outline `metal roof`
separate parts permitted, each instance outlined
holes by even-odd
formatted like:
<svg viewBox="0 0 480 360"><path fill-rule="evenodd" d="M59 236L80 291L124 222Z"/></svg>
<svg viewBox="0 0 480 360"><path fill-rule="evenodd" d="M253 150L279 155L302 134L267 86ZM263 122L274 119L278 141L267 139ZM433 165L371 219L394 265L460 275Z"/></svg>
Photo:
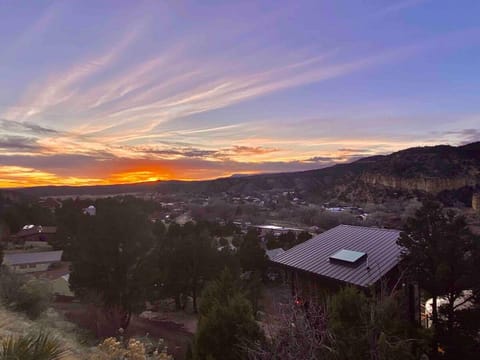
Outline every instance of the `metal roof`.
<svg viewBox="0 0 480 360"><path fill-rule="evenodd" d="M272 260L276 257L285 252L286 251L282 248L274 248L276 249L266 250L266 254L269 259Z"/></svg>
<svg viewBox="0 0 480 360"><path fill-rule="evenodd" d="M348 225L340 225L316 236L309 240L294 247L275 257L272 261L278 264L302 270L338 281L366 287L376 282L398 264L401 249L396 242L400 234L400 230L374 228ZM343 249L366 253L366 260L360 262L356 265L344 264L340 262L330 261L329 257Z"/></svg>
<svg viewBox="0 0 480 360"><path fill-rule="evenodd" d="M20 237L24 237L39 234L55 234L57 229L55 226L44 226L38 225L40 226L35 226L31 228L26 229L22 229L16 234L13 236Z"/></svg>
<svg viewBox="0 0 480 360"><path fill-rule="evenodd" d="M4 264L12 266L13 265L29 264L58 262L62 260L61 259L63 251L58 251L33 252L11 253L4 254Z"/></svg>

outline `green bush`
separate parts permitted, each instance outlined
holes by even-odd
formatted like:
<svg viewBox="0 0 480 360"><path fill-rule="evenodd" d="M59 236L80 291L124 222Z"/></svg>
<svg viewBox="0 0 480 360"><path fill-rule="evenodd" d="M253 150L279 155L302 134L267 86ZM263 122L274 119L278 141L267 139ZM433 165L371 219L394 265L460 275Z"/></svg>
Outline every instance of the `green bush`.
<svg viewBox="0 0 480 360"><path fill-rule="evenodd" d="M29 279L23 275L16 274L11 272L6 269L0 269L0 300L4 306L11 310L25 313L31 319L37 318L40 314L48 308L52 295L49 286L46 286L45 281L34 279Z"/></svg>
<svg viewBox="0 0 480 360"><path fill-rule="evenodd" d="M196 360L233 360L245 358L244 344L249 344L263 338L263 333L255 320L250 302L242 293L228 270L224 270L217 279L209 283L203 292L200 307L200 317L190 357Z"/></svg>
<svg viewBox="0 0 480 360"><path fill-rule="evenodd" d="M58 360L63 359L66 354L66 350L61 347L59 340L46 333L40 333L38 334L34 334L24 335L17 337L10 336L6 338L2 339L0 346L0 360Z"/></svg>

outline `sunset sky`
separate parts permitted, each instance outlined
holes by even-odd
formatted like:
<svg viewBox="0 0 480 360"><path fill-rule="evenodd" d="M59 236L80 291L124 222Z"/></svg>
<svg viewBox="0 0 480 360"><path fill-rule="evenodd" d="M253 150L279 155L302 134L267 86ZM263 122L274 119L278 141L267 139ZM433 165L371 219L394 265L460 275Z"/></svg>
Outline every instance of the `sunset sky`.
<svg viewBox="0 0 480 360"><path fill-rule="evenodd" d="M375 0L169 1L0 1L0 187L105 184L170 179L208 179L242 173L293 171L318 168L375 154L382 154L413 146L447 143L454 145L480 140L480 0Z"/></svg>

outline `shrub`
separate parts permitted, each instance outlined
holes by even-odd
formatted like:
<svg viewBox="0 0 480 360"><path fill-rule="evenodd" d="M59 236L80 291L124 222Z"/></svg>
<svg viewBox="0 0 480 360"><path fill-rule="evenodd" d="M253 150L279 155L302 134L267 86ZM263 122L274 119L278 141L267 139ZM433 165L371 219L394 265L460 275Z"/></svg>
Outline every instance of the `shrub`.
<svg viewBox="0 0 480 360"><path fill-rule="evenodd" d="M243 344L253 343L262 338L263 334L255 320L250 302L245 298L229 271L225 269L217 279L209 283L203 292L200 307L200 315L197 332L196 332L192 351L193 359L198 360L213 359L220 360L230 360L244 358L245 352Z"/></svg>
<svg viewBox="0 0 480 360"><path fill-rule="evenodd" d="M126 359L131 360L173 360L172 356L167 354L167 348L161 338L157 345L153 347L146 345L142 340L131 338L126 345L115 338L109 337L97 346L98 353L92 358L95 360L122 360Z"/></svg>
<svg viewBox="0 0 480 360"><path fill-rule="evenodd" d="M29 317L33 319L39 316L42 312L46 310L51 300L51 291L44 281L33 279L28 280L25 276L13 273L5 269L0 269L0 299L4 306L11 310L16 311L23 312Z"/></svg>
<svg viewBox="0 0 480 360"><path fill-rule="evenodd" d="M276 321L267 325L267 336L265 341L247 345L248 355L249 360L289 360L306 359L339 360L352 359L359 360L382 359L396 360L420 359L427 349L428 333L414 329L402 316L403 312L402 305L396 294L386 295L379 297L369 297L357 289L347 287L325 298L300 307L296 305L282 309L278 313Z"/></svg>
<svg viewBox="0 0 480 360"><path fill-rule="evenodd" d="M63 349L58 339L49 335L48 333L41 333L37 334L30 334L17 337L9 336L1 341L0 350L0 360L14 360L18 359L25 360L56 360L63 359L67 352L67 350Z"/></svg>

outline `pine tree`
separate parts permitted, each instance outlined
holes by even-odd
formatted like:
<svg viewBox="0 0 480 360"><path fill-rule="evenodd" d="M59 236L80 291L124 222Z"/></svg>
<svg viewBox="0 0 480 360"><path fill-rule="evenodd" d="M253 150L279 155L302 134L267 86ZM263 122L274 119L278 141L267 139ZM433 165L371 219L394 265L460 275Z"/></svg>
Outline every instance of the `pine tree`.
<svg viewBox="0 0 480 360"><path fill-rule="evenodd" d="M199 323L194 343L193 352L193 358L196 360L205 360L209 359L220 360L237 360L242 358L245 351L245 344L254 342L263 336L254 318L252 308L250 303L240 291L228 270L224 270L221 274L219 278L213 281L207 286L202 294Z"/></svg>
<svg viewBox="0 0 480 360"><path fill-rule="evenodd" d="M433 298L432 315L432 324L434 332L432 357L437 357L438 346L442 347L448 358L458 356L465 349L460 341L455 341L456 335L460 326L456 314L459 301L467 290L474 288L480 273L474 262L478 254L478 248L464 218L451 211L447 211L437 202L426 200L420 209L416 211L415 216L407 220L405 230L401 235L398 242L403 248L402 257L411 278L418 282L419 286ZM440 298L444 298L447 303L439 309L436 302Z"/></svg>
<svg viewBox="0 0 480 360"><path fill-rule="evenodd" d="M259 237L256 229L252 229L247 232L238 252L240 261L243 271L258 271L263 274L266 268L267 264L267 257L265 251L261 246Z"/></svg>
<svg viewBox="0 0 480 360"><path fill-rule="evenodd" d="M150 263L153 246L153 238L149 222L146 215L136 205L125 200L120 204L117 199L104 200L97 208L97 216L85 217L77 235L72 245L71 262L70 286L77 295L83 297L98 296L103 307L105 314L118 320L122 328L128 327L132 312L141 307L146 299L147 288L153 283L153 268Z"/></svg>

